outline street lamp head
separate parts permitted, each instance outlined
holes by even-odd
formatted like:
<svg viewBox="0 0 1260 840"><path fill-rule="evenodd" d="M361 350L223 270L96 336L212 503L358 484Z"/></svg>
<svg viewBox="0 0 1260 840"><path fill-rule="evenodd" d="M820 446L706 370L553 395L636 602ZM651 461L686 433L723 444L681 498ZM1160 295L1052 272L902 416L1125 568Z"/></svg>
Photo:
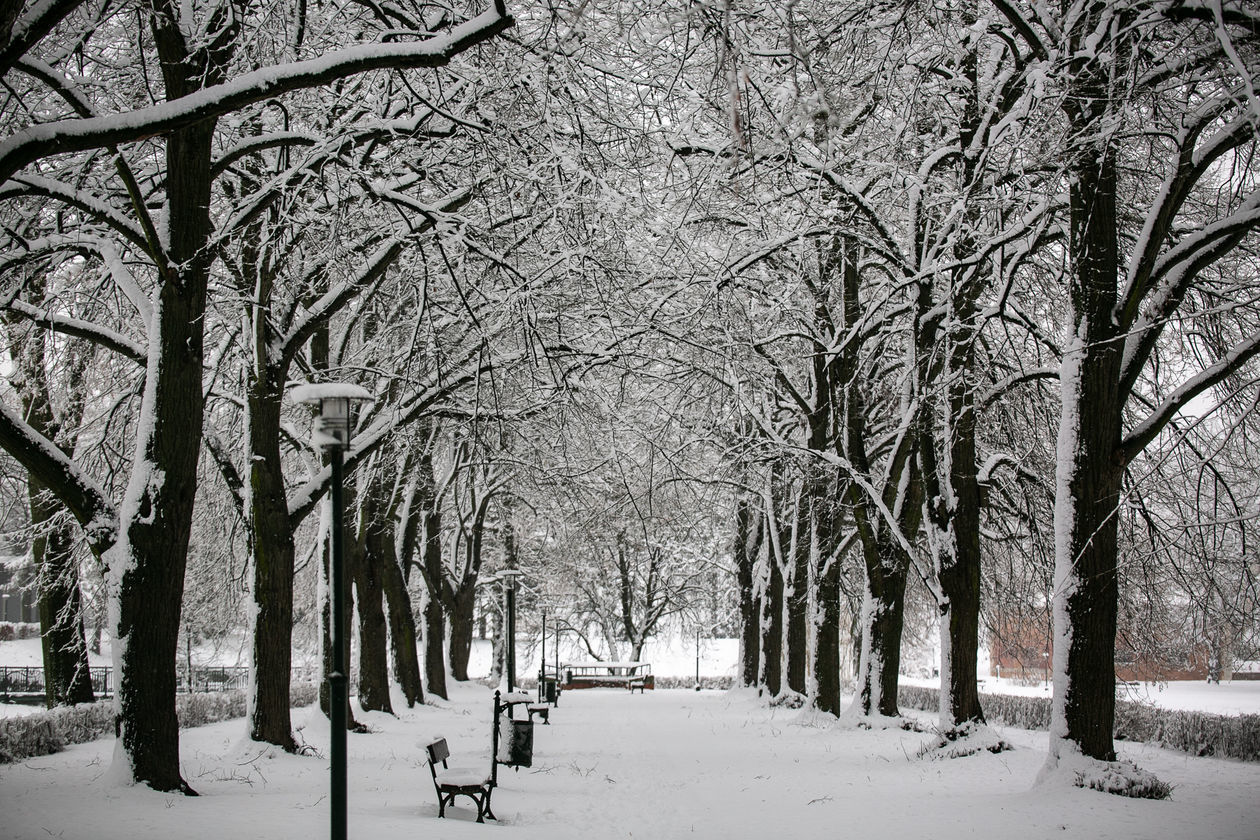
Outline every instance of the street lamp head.
<svg viewBox="0 0 1260 840"><path fill-rule="evenodd" d="M294 401L318 406L320 412L315 423L312 436L313 443L323 448L349 448L351 438L350 415L350 401L373 401L372 395L363 387L350 383L316 383L294 387L290 393Z"/></svg>
<svg viewBox="0 0 1260 840"><path fill-rule="evenodd" d="M517 580L523 573L517 569L506 569L498 571L498 579L502 581L509 590L516 590Z"/></svg>

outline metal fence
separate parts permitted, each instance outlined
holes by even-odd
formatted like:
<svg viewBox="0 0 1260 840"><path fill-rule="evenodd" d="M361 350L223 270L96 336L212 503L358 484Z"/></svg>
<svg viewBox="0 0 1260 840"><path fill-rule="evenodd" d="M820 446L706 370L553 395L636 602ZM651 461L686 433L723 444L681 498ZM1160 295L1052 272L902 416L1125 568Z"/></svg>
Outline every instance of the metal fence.
<svg viewBox="0 0 1260 840"><path fill-rule="evenodd" d="M177 668L177 689L179 693L243 690L248 687L249 669L245 666L193 666L190 673L186 664L179 664ZM46 680L43 666L0 666L0 701L41 697L45 695ZM93 692L99 698L110 697L114 691L113 668L106 666L90 667ZM299 666L293 668L291 678L295 682L320 680L320 669L316 666Z"/></svg>
<svg viewBox="0 0 1260 840"><path fill-rule="evenodd" d="M45 696L47 684L43 666L0 666L0 698L6 700L15 697ZM111 697L112 691L111 668L102 666L89 668L90 677L94 694L99 697Z"/></svg>

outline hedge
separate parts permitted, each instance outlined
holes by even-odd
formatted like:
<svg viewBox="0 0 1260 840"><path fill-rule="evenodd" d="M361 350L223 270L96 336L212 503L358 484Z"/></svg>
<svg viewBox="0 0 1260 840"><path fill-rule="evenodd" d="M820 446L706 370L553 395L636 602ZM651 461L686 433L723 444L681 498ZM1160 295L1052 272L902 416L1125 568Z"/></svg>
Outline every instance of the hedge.
<svg viewBox="0 0 1260 840"><path fill-rule="evenodd" d="M1213 755L1250 761L1260 761L1260 715L1223 716L1200 712L1163 709L1151 704L1117 700L1114 733L1116 739L1149 743L1201 756ZM1048 731L1051 713L1051 698L986 693L980 697L986 721L1032 730ZM898 694L898 705L935 712L938 708L938 689L913 686L900 686Z"/></svg>
<svg viewBox="0 0 1260 840"><path fill-rule="evenodd" d="M57 708L23 717L0 718L0 764L16 762L30 757L58 752L67 745L87 742L114 733L114 705L112 699ZM181 728L190 728L220 721L244 716L246 704L244 691L179 694L176 699L176 710ZM290 690L290 702L293 707L307 706L316 700L317 690L313 682L294 683Z"/></svg>

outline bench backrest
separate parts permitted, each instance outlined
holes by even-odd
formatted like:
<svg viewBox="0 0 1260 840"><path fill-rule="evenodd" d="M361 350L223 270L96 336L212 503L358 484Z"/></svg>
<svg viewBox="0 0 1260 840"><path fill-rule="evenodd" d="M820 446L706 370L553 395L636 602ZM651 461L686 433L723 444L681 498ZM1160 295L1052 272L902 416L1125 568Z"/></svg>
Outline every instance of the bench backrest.
<svg viewBox="0 0 1260 840"><path fill-rule="evenodd" d="M436 770L436 766L439 762L444 764L450 756L449 748L445 737L434 741L427 745L426 749L431 766Z"/></svg>

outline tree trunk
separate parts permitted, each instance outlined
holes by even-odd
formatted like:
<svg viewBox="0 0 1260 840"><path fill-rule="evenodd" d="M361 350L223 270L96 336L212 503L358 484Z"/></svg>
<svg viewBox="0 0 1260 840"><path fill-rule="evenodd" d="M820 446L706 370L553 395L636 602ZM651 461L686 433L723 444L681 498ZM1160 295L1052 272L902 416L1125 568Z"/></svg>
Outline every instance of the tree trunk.
<svg viewBox="0 0 1260 840"><path fill-rule="evenodd" d="M250 737L254 740L274 744L290 752L297 750L290 719L290 691L292 656L293 586L295 551L280 454L279 435L283 383L266 368L254 371L255 380L248 391L250 477L250 531L253 559L253 595L255 603L253 622L253 694L250 711ZM257 358L266 359L266 347Z"/></svg>
<svg viewBox="0 0 1260 840"><path fill-rule="evenodd" d="M321 601L322 671L324 677L320 682L319 697L321 711L331 719L331 687L329 677L332 673L331 604L330 554L332 542L330 537L324 541L323 560L323 577L325 596ZM341 613L342 627L346 630L342 634L342 661L348 669L351 659L351 625L354 610L350 575L346 575L342 582ZM352 704L348 703L345 715L347 731L362 732L367 729L354 718ZM344 546L347 556L354 550L354 546ZM343 536L351 530L342 528ZM331 509L331 497L327 503Z"/></svg>
<svg viewBox="0 0 1260 840"><path fill-rule="evenodd" d="M735 533L733 553L736 564L737 595L741 629L740 664L740 679L742 687L757 685L760 644L758 620L759 605L754 588L754 576L759 549L760 537L760 516L746 498L742 497L737 502L735 514Z"/></svg>
<svg viewBox="0 0 1260 840"><path fill-rule="evenodd" d="M810 555L809 510L811 503L809 481L804 480L797 495L789 544L790 572L785 582L786 614L786 678L788 690L803 696L807 694L808 630L808 612L810 588Z"/></svg>
<svg viewBox="0 0 1260 840"><path fill-rule="evenodd" d="M452 676L455 680L464 681L468 680L468 665L470 657L474 623L475 585L463 585L455 592L455 596L450 605L448 616L450 629L449 660Z"/></svg>
<svg viewBox="0 0 1260 840"><path fill-rule="evenodd" d="M446 684L445 649L445 611L438 597L431 592L427 596L423 609L425 652L425 660L424 664L426 689L431 694L448 700L448 692Z"/></svg>
<svg viewBox="0 0 1260 840"><path fill-rule="evenodd" d="M840 630L841 574L839 502L842 497L834 484L829 484L825 495L815 499L810 518L810 527L813 561L817 569L815 624L816 641L813 665L814 685L812 699L815 709L838 716L842 708L840 676L841 666L841 635Z"/></svg>
<svg viewBox="0 0 1260 840"><path fill-rule="evenodd" d="M864 551L866 562L866 589L863 606L864 616L862 651L858 676L858 702L863 715L899 716L897 693L901 643L904 620L904 598L908 561L899 547L893 545L886 523L880 530L875 552Z"/></svg>
<svg viewBox="0 0 1260 840"><path fill-rule="evenodd" d="M107 552L109 574L117 584L117 617L114 642L118 676L118 734L134 778L157 790L193 792L180 774L178 723L175 710L177 641L201 445L203 408L203 339L210 255L204 247L209 235L210 169L214 124L213 120L171 132L166 142L169 264L157 294L141 418L126 499L121 509L121 539ZM190 91L180 90L172 70L167 83L181 95ZM169 32L154 33L158 40L171 37Z"/></svg>
<svg viewBox="0 0 1260 840"><path fill-rule="evenodd" d="M360 706L366 711L380 711L393 714L389 688L387 623L383 606L383 585L386 543L392 543L392 534L381 520L375 483L369 483L363 494L360 536L354 552L352 565L359 625L359 668L358 695Z"/></svg>
<svg viewBox="0 0 1260 840"><path fill-rule="evenodd" d="M771 698L778 696L782 688L784 583L782 571L771 550L767 558L768 582L762 604L761 624L762 632L760 643L761 656L760 665L761 673L759 681Z"/></svg>
<svg viewBox="0 0 1260 840"><path fill-rule="evenodd" d="M1070 292L1075 320L1074 336L1065 350L1061 371L1061 415L1058 436L1055 511L1054 687L1049 762L1054 763L1068 745L1087 756L1104 761L1114 760L1113 730L1115 709L1114 652L1118 612L1117 511L1124 465L1119 460L1123 401L1119 389L1123 336L1118 336L1113 318L1119 275L1116 204L1117 172L1114 153L1103 138L1087 144L1072 163L1070 198L1071 253L1075 256ZM1072 122L1076 135L1096 137L1107 105L1105 84L1089 75L1077 88L1082 103Z"/></svg>
<svg viewBox="0 0 1260 840"><path fill-rule="evenodd" d="M46 702L49 707L93 702L94 698L84 632L77 565L74 554L75 536L70 523L65 521L62 507L33 475L27 478L32 529L35 535L32 541L32 555L37 571L38 606L44 667L46 678Z"/></svg>
<svg viewBox="0 0 1260 840"><path fill-rule="evenodd" d="M402 570L397 559L385 563L383 583L386 599L392 655L395 675L409 708L424 702L423 683L420 671L417 641L417 630L410 596Z"/></svg>

